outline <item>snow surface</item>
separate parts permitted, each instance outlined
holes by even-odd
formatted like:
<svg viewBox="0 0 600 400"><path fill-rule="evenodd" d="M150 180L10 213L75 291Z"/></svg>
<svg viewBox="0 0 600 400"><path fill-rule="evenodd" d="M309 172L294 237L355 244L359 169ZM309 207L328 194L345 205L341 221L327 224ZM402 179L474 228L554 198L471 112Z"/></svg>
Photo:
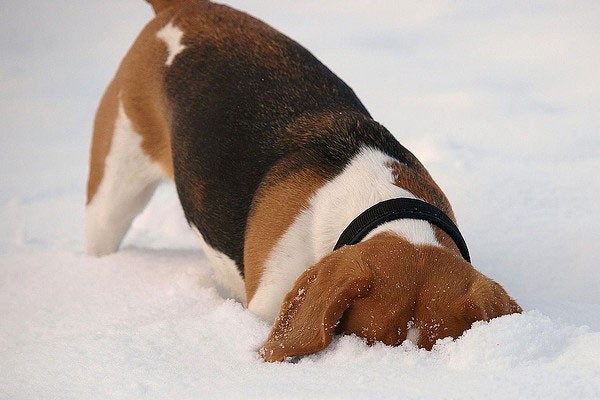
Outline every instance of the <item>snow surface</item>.
<svg viewBox="0 0 600 400"><path fill-rule="evenodd" d="M600 399L600 178L600 3L594 1L544 2L491 1L487 2L320 1L238 0L229 2L267 21L306 46L351 85L374 115L423 161L450 198L478 269L500 282L527 312L477 324L457 341L441 340L430 353L406 344L399 347L368 346L356 337L338 337L327 350L292 363L266 364L255 354L270 328L236 302L224 298L195 239L185 223L172 185L162 185L146 211L135 221L121 252L97 260L83 253L83 204L91 123L99 98L132 40L153 13L142 0L89 2L4 1L0 8L0 399L176 398L181 399L227 398L508 399Z"/></svg>

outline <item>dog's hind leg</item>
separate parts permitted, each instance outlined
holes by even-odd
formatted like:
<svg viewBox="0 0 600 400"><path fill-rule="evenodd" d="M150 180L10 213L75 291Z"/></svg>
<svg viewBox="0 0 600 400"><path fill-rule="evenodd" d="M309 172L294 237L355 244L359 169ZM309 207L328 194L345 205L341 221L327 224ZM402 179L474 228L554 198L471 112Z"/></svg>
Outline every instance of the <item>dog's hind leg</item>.
<svg viewBox="0 0 600 400"><path fill-rule="evenodd" d="M92 143L86 207L86 245L88 253L97 256L105 255L116 251L136 215L143 210L160 181L166 177L164 168L150 157L142 145L144 138L136 131L134 122L128 117L117 85L113 82L108 88L99 107L95 122Z"/></svg>

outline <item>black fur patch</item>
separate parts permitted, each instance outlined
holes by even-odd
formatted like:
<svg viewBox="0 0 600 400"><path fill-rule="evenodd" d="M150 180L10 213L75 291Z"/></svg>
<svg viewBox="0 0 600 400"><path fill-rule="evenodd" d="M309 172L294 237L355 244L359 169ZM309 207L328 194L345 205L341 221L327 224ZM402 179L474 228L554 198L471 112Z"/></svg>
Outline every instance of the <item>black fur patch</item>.
<svg viewBox="0 0 600 400"><path fill-rule="evenodd" d="M182 16L190 25L203 24L198 35L184 39L186 49L178 55L167 73L165 85L172 110L172 149L177 190L187 219L197 227L208 244L232 258L243 272L243 254L246 223L257 189L274 164L285 159L288 172L298 169L312 168L327 178L340 172L363 145L377 148L408 165L420 165L413 155L401 146L387 130L372 120L366 109L348 86L303 47L259 21L223 6L212 5L206 10L199 10L197 15ZM287 175L285 169L277 174Z"/></svg>

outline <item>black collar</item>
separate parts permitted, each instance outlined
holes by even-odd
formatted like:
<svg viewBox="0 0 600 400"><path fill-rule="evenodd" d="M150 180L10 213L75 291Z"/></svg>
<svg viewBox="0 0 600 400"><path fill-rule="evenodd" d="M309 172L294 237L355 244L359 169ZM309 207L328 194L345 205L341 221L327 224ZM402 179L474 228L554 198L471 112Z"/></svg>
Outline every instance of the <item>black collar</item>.
<svg viewBox="0 0 600 400"><path fill-rule="evenodd" d="M457 246L461 254L466 261L470 262L470 257L466 243L459 230L452 220L442 211L436 207L421 200L409 198L398 198L384 201L383 201L369 208L353 220L343 232L335 245L334 251L345 245L357 244L373 230L382 224L392 221L402 219L411 219L424 220L436 225L449 235L453 240Z"/></svg>

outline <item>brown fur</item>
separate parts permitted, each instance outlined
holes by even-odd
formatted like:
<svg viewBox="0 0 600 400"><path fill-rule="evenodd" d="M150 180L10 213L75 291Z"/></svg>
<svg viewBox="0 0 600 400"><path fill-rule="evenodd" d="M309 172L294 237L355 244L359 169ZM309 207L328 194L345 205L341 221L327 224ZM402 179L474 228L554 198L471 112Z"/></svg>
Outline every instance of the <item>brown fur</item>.
<svg viewBox="0 0 600 400"><path fill-rule="evenodd" d="M170 118L162 84L167 53L165 44L156 38L156 33L171 16L168 12L149 23L139 36L122 62L118 71L103 97L96 115L91 149L90 168L87 190L87 205L91 202L102 180L104 174L105 160L110 151L120 96L126 114L131 121L135 130L142 136L142 149L149 157L160 164L166 176L173 178L173 172L169 133Z"/></svg>
<svg viewBox="0 0 600 400"><path fill-rule="evenodd" d="M391 168L395 185L409 191L417 197L435 206L445 213L450 219L456 222L454 214L449 202L443 192L435 182L428 172L424 169L409 168L407 165L395 162L388 166Z"/></svg>
<svg viewBox="0 0 600 400"><path fill-rule="evenodd" d="M263 357L268 361L280 361L289 356L304 355L319 351L329 345L335 331L336 325L344 312L354 300L366 296L369 292L373 279L373 274L369 267L359 258L350 258L348 249L343 249L331 254L315 265L306 270L298 279L294 287L285 297L281 310L267 341L261 350Z"/></svg>
<svg viewBox="0 0 600 400"><path fill-rule="evenodd" d="M297 172L273 185L266 184L257 195L257 200L249 217L244 251L246 299L249 304L257 289L269 255L277 243L302 210L308 203L310 198L319 187L324 183L321 177L309 170Z"/></svg>
<svg viewBox="0 0 600 400"><path fill-rule="evenodd" d="M388 166L392 169L395 185L409 191L419 198L435 206L444 212L452 221L456 223L456 219L454 213L450 204L443 192L435 182L428 172L424 169L409 168L407 165L396 162ZM459 255L460 251L452 238L445 232L437 226L433 226L436 238L441 245L445 247L453 250Z"/></svg>
<svg viewBox="0 0 600 400"><path fill-rule="evenodd" d="M86 204L89 204L93 198L103 178L105 165L105 160L109 153L111 146L118 110L118 95L119 89L117 84L114 80L108 87L101 101L94 123L94 131L91 148L89 177L87 183L87 195Z"/></svg>
<svg viewBox="0 0 600 400"><path fill-rule="evenodd" d="M171 7L176 7L184 3L189 0L146 0L147 2L151 4L156 14L158 14L167 9Z"/></svg>
<svg viewBox="0 0 600 400"><path fill-rule="evenodd" d="M445 248L430 246L416 246L393 234L382 233L367 241L341 249L310 268L300 277L285 299L273 328L261 351L266 361L280 361L287 357L307 354L321 350L329 344L335 332L359 335L371 343L379 341L389 345L398 345L406 339L409 326L414 326L420 330L418 345L430 350L436 340L448 336L457 338L477 320L487 320L522 310L497 283L485 277L459 256Z"/></svg>

